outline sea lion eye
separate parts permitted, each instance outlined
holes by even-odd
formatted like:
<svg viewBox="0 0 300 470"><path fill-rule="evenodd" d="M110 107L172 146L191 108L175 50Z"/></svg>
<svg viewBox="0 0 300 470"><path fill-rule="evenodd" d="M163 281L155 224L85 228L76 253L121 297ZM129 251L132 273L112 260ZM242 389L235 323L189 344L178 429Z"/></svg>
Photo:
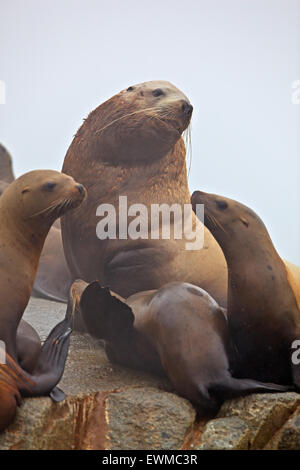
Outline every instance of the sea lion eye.
<svg viewBox="0 0 300 470"><path fill-rule="evenodd" d="M55 189L56 183L54 182L48 182L44 184L43 189L46 191L53 191L54 187Z"/></svg>
<svg viewBox="0 0 300 470"><path fill-rule="evenodd" d="M156 89L152 92L153 96L157 97L163 95L164 95L164 94L163 90L158 88L159 89Z"/></svg>
<svg viewBox="0 0 300 470"><path fill-rule="evenodd" d="M133 91L134 89L135 88L131 86L127 88L127 91Z"/></svg>
<svg viewBox="0 0 300 470"><path fill-rule="evenodd" d="M247 227L249 226L249 222L244 217L240 217L240 221Z"/></svg>
<svg viewBox="0 0 300 470"><path fill-rule="evenodd" d="M228 206L227 202L222 200L220 200L216 201L216 203L217 207L221 210L225 210Z"/></svg>

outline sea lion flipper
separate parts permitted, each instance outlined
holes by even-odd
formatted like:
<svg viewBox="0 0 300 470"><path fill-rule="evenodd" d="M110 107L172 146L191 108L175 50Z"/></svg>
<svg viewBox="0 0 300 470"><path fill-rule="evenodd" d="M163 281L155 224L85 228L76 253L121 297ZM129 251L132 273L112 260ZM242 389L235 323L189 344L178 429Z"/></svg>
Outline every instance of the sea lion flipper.
<svg viewBox="0 0 300 470"><path fill-rule="evenodd" d="M253 393L280 393L290 391L295 388L291 386L260 382L255 380L249 379L238 379L230 376L226 376L223 381L214 386L210 388L211 393L219 395L220 393L224 399L228 399L237 397Z"/></svg>
<svg viewBox="0 0 300 470"><path fill-rule="evenodd" d="M37 365L31 377L35 384L35 385L32 389L32 395L38 396L41 395L48 395L51 391L54 399L59 394L53 390L59 382L63 373L68 353L70 341L70 335L72 331L71 324L72 320L68 315L64 320L56 325L49 334L42 348Z"/></svg>
<svg viewBox="0 0 300 470"><path fill-rule="evenodd" d="M109 288L100 286L99 282L95 281L86 287L81 296L80 303L80 309L88 331L92 335L100 339L111 340L115 338L119 338L125 334L128 330L132 329L134 321L134 315L131 308L123 301L111 294Z"/></svg>
<svg viewBox="0 0 300 470"><path fill-rule="evenodd" d="M55 402L57 403L65 400L66 396L63 390L62 390L58 387L54 387L49 394L50 398Z"/></svg>

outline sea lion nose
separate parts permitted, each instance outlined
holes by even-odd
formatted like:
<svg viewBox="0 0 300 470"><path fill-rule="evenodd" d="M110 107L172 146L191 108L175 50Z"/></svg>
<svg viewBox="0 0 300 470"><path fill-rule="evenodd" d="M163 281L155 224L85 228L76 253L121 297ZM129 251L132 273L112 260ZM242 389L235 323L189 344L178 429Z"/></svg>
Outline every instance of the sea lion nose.
<svg viewBox="0 0 300 470"><path fill-rule="evenodd" d="M189 116L191 115L193 110L193 106L191 104L184 100L182 100L182 102L181 109L184 114Z"/></svg>
<svg viewBox="0 0 300 470"><path fill-rule="evenodd" d="M80 184L77 184L76 187L80 193L81 194L83 194L84 190L84 186Z"/></svg>

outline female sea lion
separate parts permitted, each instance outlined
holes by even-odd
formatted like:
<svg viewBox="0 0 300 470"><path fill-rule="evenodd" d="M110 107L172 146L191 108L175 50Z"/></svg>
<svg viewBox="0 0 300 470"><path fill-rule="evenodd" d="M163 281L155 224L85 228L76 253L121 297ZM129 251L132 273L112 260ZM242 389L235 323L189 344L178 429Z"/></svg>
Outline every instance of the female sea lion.
<svg viewBox="0 0 300 470"><path fill-rule="evenodd" d="M37 333L30 335L33 329L24 323L20 324L21 318L29 300L38 266L40 255L47 235L54 221L68 211L77 207L83 200L86 193L84 187L76 182L70 177L55 171L44 170L27 173L11 183L0 198L0 340L4 342L7 355L15 363L20 374L32 382L29 393L33 396L47 394L51 392L60 379L63 372L68 349L71 321L68 316L53 329L41 349L37 345ZM17 386L21 394L26 394L28 389ZM6 413L3 407L0 412L0 416ZM3 377L3 367L0 371L1 380ZM58 400L60 394L55 390L54 395L58 393Z"/></svg>
<svg viewBox="0 0 300 470"><path fill-rule="evenodd" d="M126 301L116 297L106 288L102 288L97 281L90 284L77 280L72 286L69 310L77 306L81 313L88 332L95 337L105 340L106 351L110 360L126 366L157 373L165 373L178 393L191 401L202 415L216 413L224 399L256 392L285 392L288 387L232 377L230 370L230 361L231 349L225 313L207 292L196 286L186 283L172 282L157 290L143 292L132 295Z"/></svg>
<svg viewBox="0 0 300 470"><path fill-rule="evenodd" d="M204 204L205 224L219 243L225 255L228 267L228 321L230 334L238 353L234 370L238 377L246 376L257 380L270 381L283 384L293 384L300 390L300 365L292 364L291 360L292 352L292 344L295 339L300 339L300 285L294 278L288 267L279 256L274 247L272 241L262 220L249 208L236 201L217 195L197 191L192 194L191 200L194 208L197 204Z"/></svg>
<svg viewBox="0 0 300 470"><path fill-rule="evenodd" d="M40 259L38 271L35 280L32 295L38 297L67 303L69 290L72 283L71 275L68 268L63 249L60 223L58 218L54 223L50 230L46 239ZM4 147L0 143L0 197L11 182L15 180L14 174L12 168L12 160L10 155Z"/></svg>
<svg viewBox="0 0 300 470"><path fill-rule="evenodd" d="M205 228L205 246L201 251L186 250L186 238L178 239L174 237L174 220L171 220L170 239L153 239L148 223L148 237L133 240L125 234L115 239L97 239L96 227L100 219L95 213L101 204L110 204L115 208L117 221L123 217L127 218L127 213L119 209L119 196L127 196L127 207L138 203L147 208L149 223L152 204L178 205L182 209L184 204L190 204L190 195L188 191L184 143L181 135L189 125L193 109L187 97L171 83L163 81L152 81L132 86L123 90L91 112L77 133L67 152L62 171L83 182L88 192L88 199L72 214L67 214L62 221L62 234L65 253L73 279L81 278L90 282L98 278L103 285L109 285L112 290L126 298L136 292L158 288L170 281L184 281L199 285L212 295L221 305L225 305L227 297L227 269L224 256L215 240ZM191 216L194 228L197 220L193 212ZM121 225L117 222L117 235ZM186 232L191 236L191 228Z"/></svg>

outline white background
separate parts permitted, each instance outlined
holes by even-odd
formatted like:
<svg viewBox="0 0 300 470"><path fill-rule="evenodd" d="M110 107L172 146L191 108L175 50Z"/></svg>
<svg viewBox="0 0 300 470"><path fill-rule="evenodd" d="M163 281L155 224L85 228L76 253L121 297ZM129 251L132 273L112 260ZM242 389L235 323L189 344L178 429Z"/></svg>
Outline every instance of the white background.
<svg viewBox="0 0 300 470"><path fill-rule="evenodd" d="M189 97L194 107L192 126L193 160L189 183L191 190L200 189L232 197L252 207L265 221L277 249L283 257L300 264L300 106L291 103L292 82L300 78L300 0L137 0L0 0L0 79L6 82L6 105L0 105L0 140L12 154L17 175L32 169L43 168L60 169L67 149L83 118L94 108L120 90L136 83L156 79L170 80Z"/></svg>

